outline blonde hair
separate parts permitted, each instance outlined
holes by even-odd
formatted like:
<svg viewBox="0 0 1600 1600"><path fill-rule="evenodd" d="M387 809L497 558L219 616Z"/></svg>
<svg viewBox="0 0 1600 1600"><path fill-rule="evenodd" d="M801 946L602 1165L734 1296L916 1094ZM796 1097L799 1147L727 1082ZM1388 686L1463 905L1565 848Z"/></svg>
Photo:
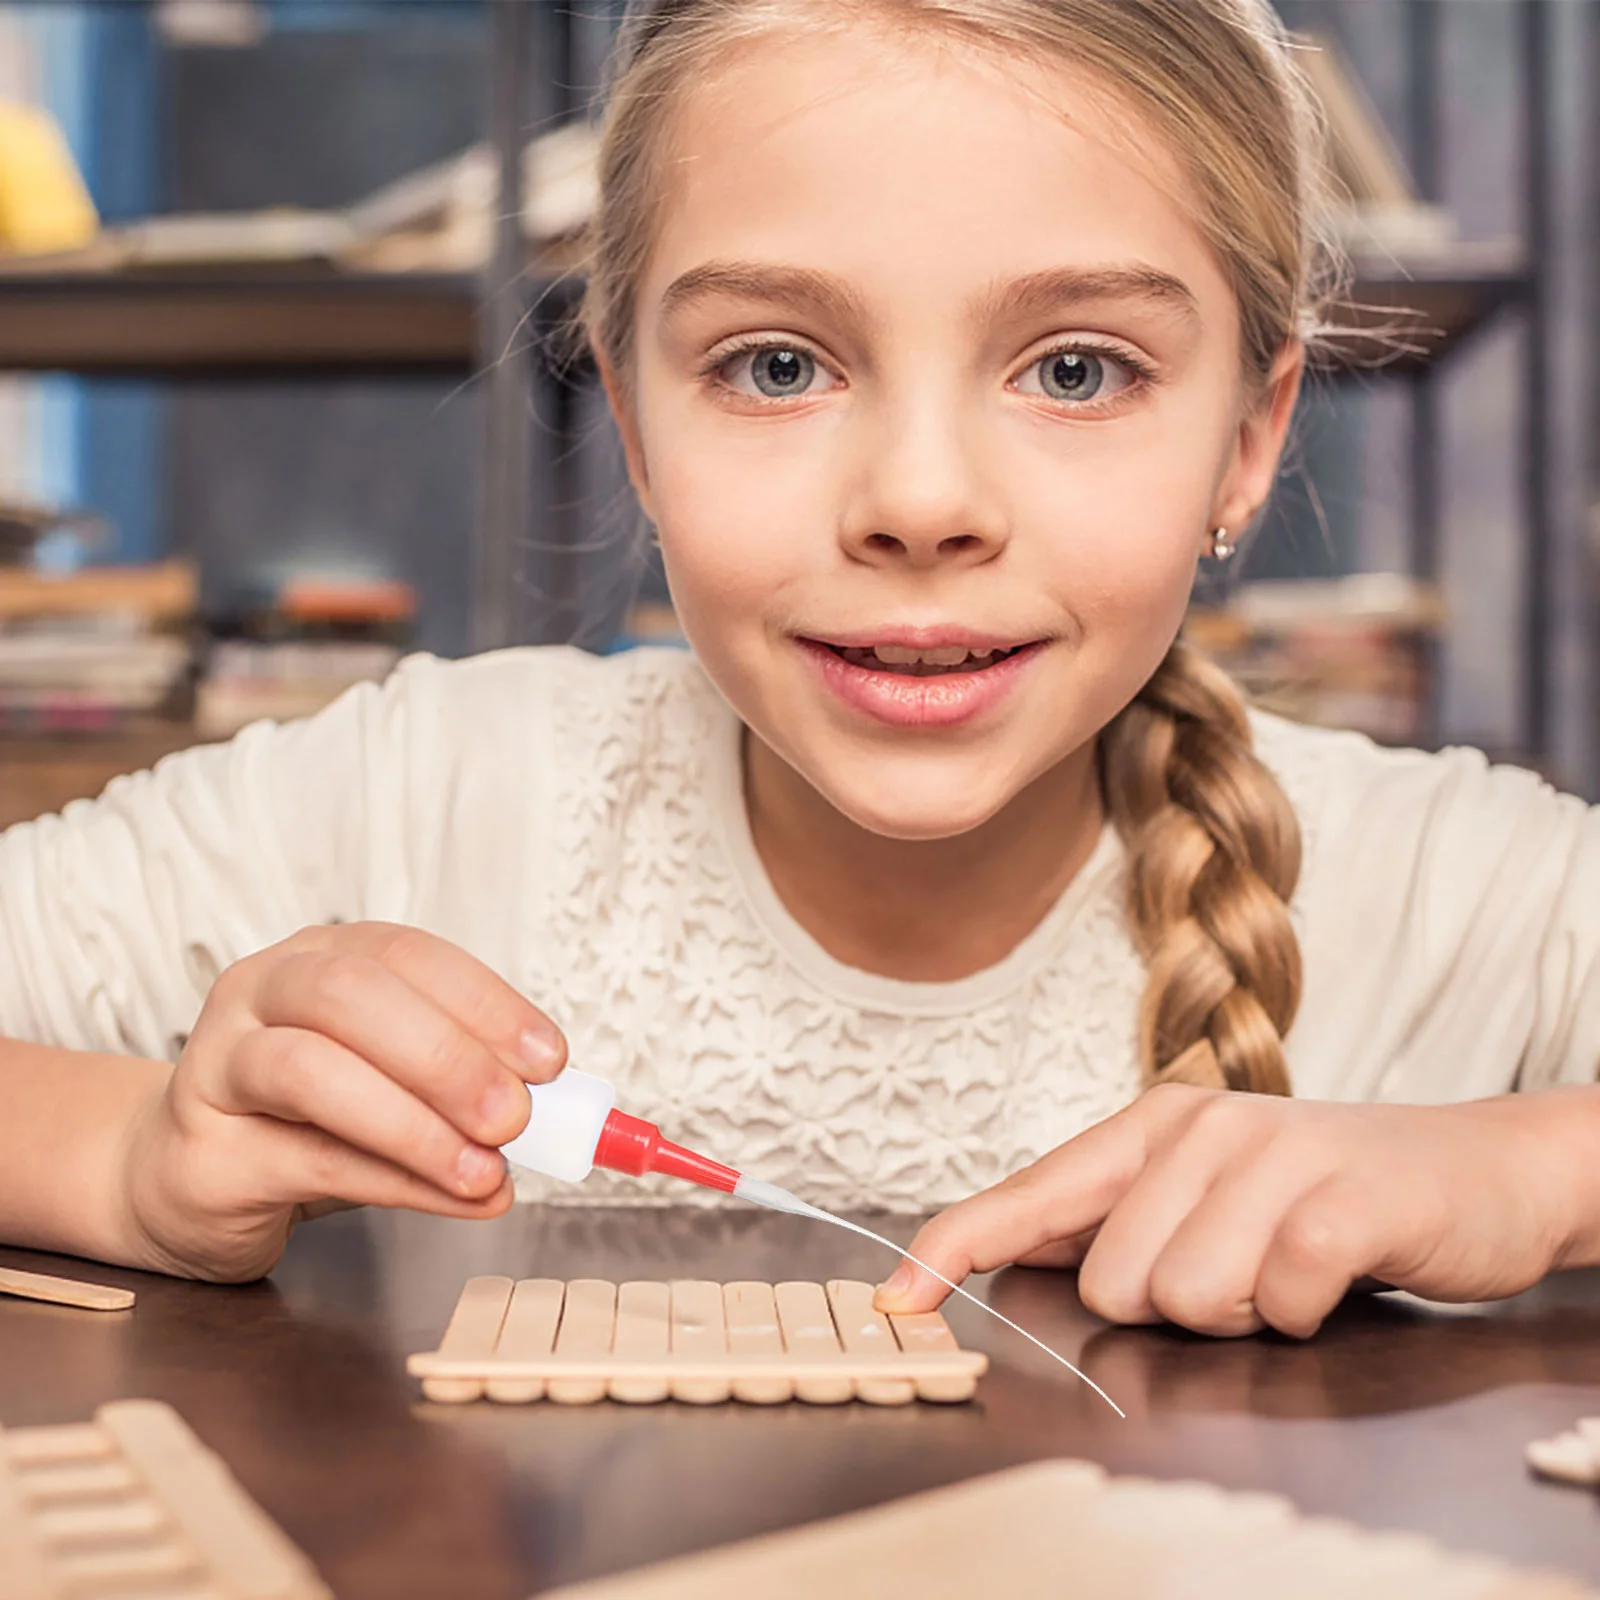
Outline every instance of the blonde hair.
<svg viewBox="0 0 1600 1600"><path fill-rule="evenodd" d="M1163 135L1193 189L1184 202L1232 284L1238 305L1243 379L1259 395L1279 354L1296 338L1311 344L1325 332L1319 316L1338 283L1337 257L1323 233L1324 141L1316 101L1293 59L1292 42L1266 0L659 0L631 8L613 54L600 165L600 200L590 233L582 329L626 386L639 281L654 239L660 177L678 98L738 44L777 33L836 29L866 22L938 32L997 54L1063 61ZM1143 689L1103 732L1098 752L1108 813L1128 848L1128 913L1148 972L1139 1028L1146 1083L1174 1080L1278 1094L1291 1092L1282 1043L1301 995L1300 957L1287 906L1300 872L1300 837L1292 806L1257 756L1241 697L1226 675L1179 640Z"/></svg>

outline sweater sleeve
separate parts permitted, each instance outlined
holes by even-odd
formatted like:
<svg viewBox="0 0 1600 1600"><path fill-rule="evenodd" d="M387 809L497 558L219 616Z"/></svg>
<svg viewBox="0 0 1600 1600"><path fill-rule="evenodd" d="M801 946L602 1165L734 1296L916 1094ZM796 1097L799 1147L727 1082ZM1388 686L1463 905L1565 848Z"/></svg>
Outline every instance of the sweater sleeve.
<svg viewBox="0 0 1600 1600"><path fill-rule="evenodd" d="M1305 999L1288 1042L1296 1091L1324 1098L1436 1103L1571 1083L1594 1083L1600 1075L1600 812L1521 769L1491 766L1479 752L1457 748L1436 754L1383 750L1354 735L1290 734L1269 729L1267 744L1286 756L1287 787L1306 824L1306 858L1295 906L1306 965ZM1297 763L1291 747L1317 737L1317 760Z"/></svg>
<svg viewBox="0 0 1600 1600"><path fill-rule="evenodd" d="M307 925L365 916L381 830L372 826L373 795L390 764L389 749L403 728L412 669L408 661L382 685L359 685L312 718L283 724L257 723L225 743L175 753L150 770L116 778L98 799L71 802L62 812L12 827L0 836L0 1034L61 1047L175 1058L213 981L230 963Z"/></svg>

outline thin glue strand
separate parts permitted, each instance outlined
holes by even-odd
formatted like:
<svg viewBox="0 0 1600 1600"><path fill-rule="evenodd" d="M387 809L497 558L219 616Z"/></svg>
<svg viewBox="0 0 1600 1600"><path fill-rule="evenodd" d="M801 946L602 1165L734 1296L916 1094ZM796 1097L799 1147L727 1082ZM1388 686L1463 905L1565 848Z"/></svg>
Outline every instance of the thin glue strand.
<svg viewBox="0 0 1600 1600"><path fill-rule="evenodd" d="M804 1201L778 1186L742 1176L733 1194L779 1211L825 1221L874 1241L911 1261L959 1295L1000 1321L1072 1372L1099 1395L1124 1421L1127 1415L1094 1381L1064 1357L1026 1330L886 1237Z"/></svg>

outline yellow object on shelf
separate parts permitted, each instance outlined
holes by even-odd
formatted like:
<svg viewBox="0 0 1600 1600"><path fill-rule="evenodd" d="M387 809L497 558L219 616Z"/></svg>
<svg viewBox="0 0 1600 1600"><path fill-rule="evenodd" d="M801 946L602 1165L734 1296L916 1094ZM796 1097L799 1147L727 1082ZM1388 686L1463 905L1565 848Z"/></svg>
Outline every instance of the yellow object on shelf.
<svg viewBox="0 0 1600 1600"><path fill-rule="evenodd" d="M99 218L58 123L45 110L0 100L0 250L30 254L72 249L90 242L98 232Z"/></svg>

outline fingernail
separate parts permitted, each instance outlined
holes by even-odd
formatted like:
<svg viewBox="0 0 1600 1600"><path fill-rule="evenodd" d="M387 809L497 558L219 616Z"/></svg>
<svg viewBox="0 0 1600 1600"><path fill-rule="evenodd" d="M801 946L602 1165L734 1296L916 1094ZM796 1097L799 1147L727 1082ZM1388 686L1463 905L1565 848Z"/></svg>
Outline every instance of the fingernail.
<svg viewBox="0 0 1600 1600"><path fill-rule="evenodd" d="M458 1186L466 1193L480 1192L487 1187L491 1179L497 1184L507 1171L505 1159L499 1152L474 1145L468 1145L462 1150L457 1162Z"/></svg>
<svg viewBox="0 0 1600 1600"><path fill-rule="evenodd" d="M565 1061L565 1045L560 1036L550 1031L530 1029L522 1034L519 1042L521 1055L525 1064L543 1079L547 1079L563 1066Z"/></svg>
<svg viewBox="0 0 1600 1600"><path fill-rule="evenodd" d="M887 1298L899 1298L909 1290L913 1281L913 1271L909 1265L902 1263L880 1287L878 1292Z"/></svg>

